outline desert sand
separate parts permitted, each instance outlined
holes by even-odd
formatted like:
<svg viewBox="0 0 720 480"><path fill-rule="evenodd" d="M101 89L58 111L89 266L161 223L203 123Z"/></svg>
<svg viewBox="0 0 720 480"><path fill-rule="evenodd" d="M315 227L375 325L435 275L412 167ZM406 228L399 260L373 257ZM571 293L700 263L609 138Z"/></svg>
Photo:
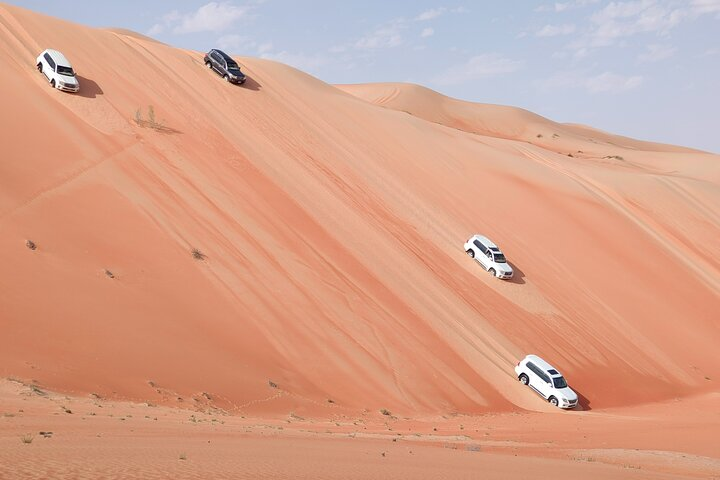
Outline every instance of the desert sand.
<svg viewBox="0 0 720 480"><path fill-rule="evenodd" d="M718 478L720 380L720 156L691 149L639 141L576 125L560 124L520 109L462 102L412 84L330 85L288 66L262 59L237 57L249 78L245 86L230 86L202 65L202 53L178 49L121 29L93 29L0 3L0 76L2 155L0 163L0 376L3 380L0 412L1 477L44 478L57 468L68 478L203 478L211 464L216 478L378 478L473 478L479 467L501 478L525 478L538 468L560 469L589 478ZM581 397L579 410L558 412L517 382L512 367L527 353L537 353L558 367ZM463 242L473 233L485 233L503 249L517 274L510 283L493 279L463 252ZM76 96L53 90L35 69L35 57L45 48L59 49L72 61L82 87ZM159 420L148 424L88 413L99 402L124 414L134 409ZM193 412L221 412L228 428L188 421ZM23 444L20 436L45 428L55 433ZM388 429L405 429L401 449ZM224 445L217 453L204 447L207 440ZM486 439L485 424L504 434ZM112 442L97 444L101 432L109 432ZM96 461L103 474L82 469ZM83 416L59 408L73 403ZM353 423L361 418L370 425L366 432Z"/></svg>

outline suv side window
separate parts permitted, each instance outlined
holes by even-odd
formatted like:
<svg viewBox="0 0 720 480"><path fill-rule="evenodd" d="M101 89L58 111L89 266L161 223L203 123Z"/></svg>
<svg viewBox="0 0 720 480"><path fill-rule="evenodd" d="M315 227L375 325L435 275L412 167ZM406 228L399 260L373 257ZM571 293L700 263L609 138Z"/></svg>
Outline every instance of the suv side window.
<svg viewBox="0 0 720 480"><path fill-rule="evenodd" d="M479 248L483 253L487 254L487 249L479 240L475 239L473 242L475 246ZM529 363L528 365L530 365Z"/></svg>
<svg viewBox="0 0 720 480"><path fill-rule="evenodd" d="M211 54L212 58L219 63L222 63L222 60L219 54L215 51L214 50Z"/></svg>
<svg viewBox="0 0 720 480"><path fill-rule="evenodd" d="M539 376L540 376L540 371L533 363L529 362L527 364L528 369L529 369L534 373Z"/></svg>
<svg viewBox="0 0 720 480"><path fill-rule="evenodd" d="M45 60L46 60L53 71L56 69L56 64L48 53L45 53L44 56Z"/></svg>

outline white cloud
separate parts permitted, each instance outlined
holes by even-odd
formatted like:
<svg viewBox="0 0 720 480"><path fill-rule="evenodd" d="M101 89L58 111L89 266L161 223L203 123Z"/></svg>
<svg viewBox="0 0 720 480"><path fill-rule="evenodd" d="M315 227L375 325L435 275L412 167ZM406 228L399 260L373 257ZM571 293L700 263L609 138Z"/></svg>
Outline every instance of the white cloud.
<svg viewBox="0 0 720 480"><path fill-rule="evenodd" d="M434 83L441 85L456 85L491 77L511 73L516 71L523 67L523 62L506 58L499 54L493 53L491 54L484 54L472 57L465 63L448 68L444 73L434 78Z"/></svg>
<svg viewBox="0 0 720 480"><path fill-rule="evenodd" d="M425 21L433 19L438 17L442 15L447 10L443 7L439 7L441 8L436 8L427 10L418 15L414 20L417 21Z"/></svg>
<svg viewBox="0 0 720 480"><path fill-rule="evenodd" d="M643 83L643 76L624 76L607 72L606 72L597 76L588 78L585 81L584 85L587 90L592 93L608 92L615 93L619 93L631 90L637 88Z"/></svg>
<svg viewBox="0 0 720 480"><path fill-rule="evenodd" d="M273 47L273 43L271 42L265 42L267 43L260 44L257 49L258 53L262 54L268 52L272 51Z"/></svg>
<svg viewBox="0 0 720 480"><path fill-rule="evenodd" d="M164 25L163 25L159 23L155 23L146 33L147 35L153 37L158 35L164 32L165 28Z"/></svg>
<svg viewBox="0 0 720 480"><path fill-rule="evenodd" d="M536 36L541 37L550 37L562 35L568 35L574 33L576 29L575 25L571 24L566 24L564 25L545 25L543 28L536 32Z"/></svg>
<svg viewBox="0 0 720 480"><path fill-rule="evenodd" d="M216 32L225 30L232 26L240 19L247 18L252 7L248 6L239 6L230 1L216 2L212 1L201 6L197 10L187 13L181 13L175 10L163 15L161 21L152 26L147 33L151 35L157 35L169 30L176 34L183 34L209 31Z"/></svg>
<svg viewBox="0 0 720 480"><path fill-rule="evenodd" d="M636 35L653 35L657 37L667 36L672 30L682 23L706 14L713 14L720 13L720 0L631 0L629 1L612 1L601 6L591 15L589 25L580 28L582 35L575 41L568 45L568 49L576 51L575 57L586 55L594 49L602 47L607 47L619 44ZM580 5L576 2L559 3L561 9ZM647 53L644 61L652 61L652 53ZM661 55L658 50L655 55Z"/></svg>
<svg viewBox="0 0 720 480"><path fill-rule="evenodd" d="M433 28L431 28L427 27L429 28L424 28L421 33L421 37L425 38L434 35L435 32Z"/></svg>
<svg viewBox="0 0 720 480"><path fill-rule="evenodd" d="M642 76L626 76L617 74L610 72L605 72L599 75L589 76L576 72L562 72L542 82L542 86L546 88L558 88L562 89L573 88L581 88L592 94L605 93L617 94L632 90L641 86L644 80Z"/></svg>
<svg viewBox="0 0 720 480"><path fill-rule="evenodd" d="M702 14L705 13L720 13L720 0L692 0L691 5L694 11Z"/></svg>
<svg viewBox="0 0 720 480"><path fill-rule="evenodd" d="M628 37L640 33L653 33L664 34L679 24L689 14L685 8L677 8L669 3L661 4L656 0L640 0L627 2L612 2L591 16L591 20L595 26L591 36L591 46L606 46L614 44L616 40L622 37Z"/></svg>
<svg viewBox="0 0 720 480"><path fill-rule="evenodd" d="M557 2L551 5L543 5L536 8L535 11L541 12L546 11L563 12L565 11L583 7L593 4L597 3L601 0L571 0L573 1L561 2Z"/></svg>
<svg viewBox="0 0 720 480"><path fill-rule="evenodd" d="M217 41L218 47L229 52L235 52L239 51L243 49L247 49L248 46L252 47L256 44L250 40L246 37L236 34L229 34L220 37Z"/></svg>
<svg viewBox="0 0 720 480"><path fill-rule="evenodd" d="M279 52L266 52L261 54L260 57L263 58L277 61L289 65L305 72L313 73L317 73L319 68L327 64L329 59L323 55L319 54L308 55L303 53L294 53L286 51L281 51Z"/></svg>
<svg viewBox="0 0 720 480"><path fill-rule="evenodd" d="M706 50L697 57L701 57L699 58L705 57L712 56L720 54L720 48L711 48Z"/></svg>
<svg viewBox="0 0 720 480"><path fill-rule="evenodd" d="M401 32L406 27L404 23L398 21L378 28L362 37L355 43L355 48L372 50L370 49L390 48L395 47L403 43Z"/></svg>
<svg viewBox="0 0 720 480"><path fill-rule="evenodd" d="M648 45L646 51L638 56L638 59L644 62L655 62L663 60L669 58L675 54L679 50L675 47L665 45L652 44Z"/></svg>

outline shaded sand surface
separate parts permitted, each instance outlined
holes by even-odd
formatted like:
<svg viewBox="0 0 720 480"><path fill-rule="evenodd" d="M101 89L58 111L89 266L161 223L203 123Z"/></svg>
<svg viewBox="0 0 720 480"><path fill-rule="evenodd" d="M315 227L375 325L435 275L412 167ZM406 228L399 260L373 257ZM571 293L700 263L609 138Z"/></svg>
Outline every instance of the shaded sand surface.
<svg viewBox="0 0 720 480"><path fill-rule="evenodd" d="M718 436L716 395L720 392L720 157L686 148L639 141L576 125L560 124L517 108L461 102L417 86L400 84L332 86L288 66L256 58L237 57L249 77L245 86L229 85L202 65L202 52L177 49L121 29L92 29L0 3L0 132L3 150L0 168L0 378L12 378L81 405L93 394L123 411L152 403L162 413L156 427L137 418L68 415L52 400L30 397L40 410L3 407L15 417L0 418L4 476L30 475L45 464L62 466L61 434L22 445L19 438L25 428L66 430L85 457L67 468L87 468L92 457L104 468L152 472L139 464L160 459L200 429L187 413L209 408L240 429L272 421L279 454L322 459L326 447L353 465L386 436L335 440L333 424L369 417L374 436L407 421L408 434L433 440L432 427L453 436L487 422L508 433L500 442L533 443L521 453L527 473L535 462L646 479L649 465L665 465L658 474L708 476L719 453L708 446ZM419 475L482 461L511 473L515 453L505 444L484 444L482 452L444 449L442 440L412 443L429 453L406 458L372 453L366 478L386 463ZM527 353L539 354L560 369L580 396L579 412L557 412L516 381L512 367ZM52 90L33 64L38 53L52 46L70 58L83 86L78 96ZM504 250L517 275L507 283L491 278L461 247L472 233L486 234ZM223 462L249 461L230 452L256 448L259 458L273 458L263 443L268 429L229 437ZM115 432L112 449L97 445L96 417ZM283 424L291 414L308 420L312 428L290 428ZM576 435L582 421L598 440L585 444ZM198 473L189 458L171 465ZM552 440L560 450L534 447ZM545 449L544 460L525 459ZM309 477L324 470L295 470Z"/></svg>

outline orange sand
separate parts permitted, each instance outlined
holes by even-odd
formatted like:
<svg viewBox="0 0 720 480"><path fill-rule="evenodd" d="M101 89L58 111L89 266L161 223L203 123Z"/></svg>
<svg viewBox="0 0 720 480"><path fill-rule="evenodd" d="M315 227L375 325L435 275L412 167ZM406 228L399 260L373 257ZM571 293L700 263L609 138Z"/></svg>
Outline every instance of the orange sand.
<svg viewBox="0 0 720 480"><path fill-rule="evenodd" d="M91 392L113 401L148 402L170 408L196 408L204 402L231 414L275 419L294 414L319 420L387 409L399 418L420 419L462 414L475 423L490 413L506 420L521 412L537 420L538 437L574 435L572 423L556 428L554 421L580 412L556 413L515 380L512 368L525 353L537 353L558 367L580 395L584 416L603 426L617 415L682 426L716 412L715 398L720 377L720 157L690 149L636 141L580 126L559 124L519 109L460 102L418 86L394 84L332 86L277 62L239 57L250 80L242 87L229 86L202 66L202 53L176 49L124 30L94 30L0 3L0 82L3 159L0 163L0 375L83 399ZM493 279L463 253L462 244L471 233L485 233L503 248L518 275L511 283ZM71 95L52 90L34 67L35 56L48 46L66 53L79 75L81 94ZM668 442L656 448L718 458L718 452L700 448L719 432L716 415L710 429L660 430ZM689 408L654 411L643 406L677 400ZM336 447L354 465L360 452L350 445ZM622 444L624 433L592 448L613 449ZM426 458L444 462L451 452L433 450ZM148 106L153 106L160 128L148 125ZM313 440L283 439L281 450ZM181 441L186 429L175 426L167 435ZM2 438L20 442L0 424ZM504 469L505 456L487 460ZM162 432L148 441L160 449ZM139 108L144 124L133 121ZM611 431L623 432L630 420ZM699 448L681 450L689 441ZM206 256L193 259L193 248Z"/></svg>

